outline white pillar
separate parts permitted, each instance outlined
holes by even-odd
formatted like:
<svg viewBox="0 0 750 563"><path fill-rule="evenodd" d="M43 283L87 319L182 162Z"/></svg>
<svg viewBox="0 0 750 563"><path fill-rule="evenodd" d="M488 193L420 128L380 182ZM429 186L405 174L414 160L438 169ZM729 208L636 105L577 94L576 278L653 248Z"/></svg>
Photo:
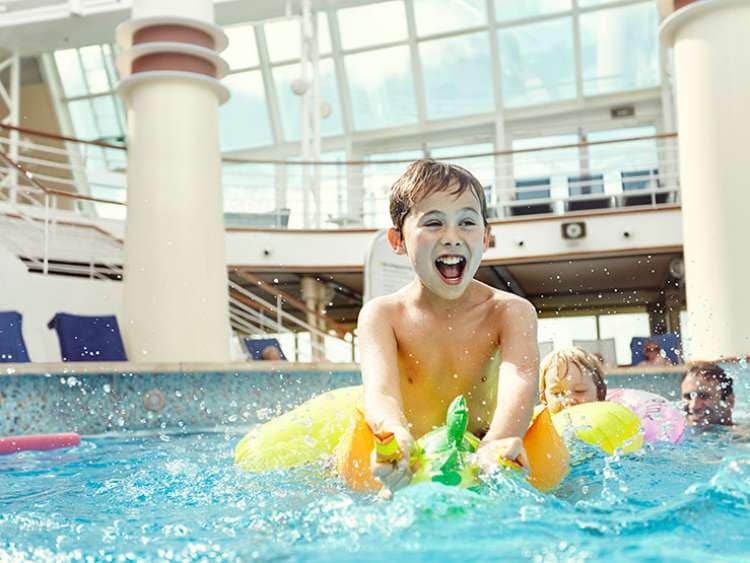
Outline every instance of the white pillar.
<svg viewBox="0 0 750 563"><path fill-rule="evenodd" d="M124 51L117 60L123 79L118 88L128 110L128 206L125 242L124 300L123 332L128 355L132 361L178 362L228 362L230 358L230 334L221 183L221 165L218 108L229 96L218 80L228 69L217 53L227 45L223 31L213 24L212 0L134 0L132 18L117 28L117 39Z"/></svg>
<svg viewBox="0 0 750 563"><path fill-rule="evenodd" d="M661 39L665 44L673 46L678 117L687 302L689 311L692 359L714 359L750 354L750 300L747 296L750 262L747 258L747 241L750 230L747 147L750 143L750 26L750 4L745 0L704 0L692 3L684 0L673 3L659 2L663 15L670 14L661 26Z"/></svg>

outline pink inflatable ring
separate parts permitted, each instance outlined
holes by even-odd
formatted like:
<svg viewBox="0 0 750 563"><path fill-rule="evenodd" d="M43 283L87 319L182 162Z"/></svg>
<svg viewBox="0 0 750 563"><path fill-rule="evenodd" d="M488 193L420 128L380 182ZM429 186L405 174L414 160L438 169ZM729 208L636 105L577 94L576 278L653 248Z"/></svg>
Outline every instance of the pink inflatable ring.
<svg viewBox="0 0 750 563"><path fill-rule="evenodd" d="M637 414L641 421L645 443L668 442L675 444L680 442L685 434L686 422L683 413L664 398L657 394L635 389L613 389L608 392L606 400L621 404L629 408Z"/></svg>

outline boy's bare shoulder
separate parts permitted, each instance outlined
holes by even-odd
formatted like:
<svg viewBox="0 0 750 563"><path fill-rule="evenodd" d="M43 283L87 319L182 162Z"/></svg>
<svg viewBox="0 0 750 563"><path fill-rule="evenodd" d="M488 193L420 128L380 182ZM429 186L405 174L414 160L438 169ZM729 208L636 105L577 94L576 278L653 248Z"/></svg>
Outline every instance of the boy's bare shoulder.
<svg viewBox="0 0 750 563"><path fill-rule="evenodd" d="M491 292L490 299L494 306L493 309L495 314L499 320L512 322L521 319L536 319L536 310L532 303L526 299L512 293L487 286Z"/></svg>
<svg viewBox="0 0 750 563"><path fill-rule="evenodd" d="M367 302L360 311L359 315L358 324L369 323L381 323L397 317L403 310L404 306L404 301L400 291L395 293L374 298Z"/></svg>

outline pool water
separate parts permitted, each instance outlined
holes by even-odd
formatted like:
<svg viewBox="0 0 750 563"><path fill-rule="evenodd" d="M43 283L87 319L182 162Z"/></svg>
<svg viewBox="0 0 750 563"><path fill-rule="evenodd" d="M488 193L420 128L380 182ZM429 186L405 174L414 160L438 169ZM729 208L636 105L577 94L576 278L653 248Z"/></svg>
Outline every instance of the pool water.
<svg viewBox="0 0 750 563"><path fill-rule="evenodd" d="M350 492L318 467L256 475L239 473L232 465L233 447L241 436L236 431L87 438L78 448L53 452L28 452L0 457L0 561L43 560L140 560L405 561L466 560L491 561L506 557L537 561L640 560L750 560L750 417L744 400L737 412L738 427L708 432L691 432L684 444L655 446L627 456L586 455L555 494L540 494L505 471L491 479L482 494L431 484L406 488L389 501Z"/></svg>

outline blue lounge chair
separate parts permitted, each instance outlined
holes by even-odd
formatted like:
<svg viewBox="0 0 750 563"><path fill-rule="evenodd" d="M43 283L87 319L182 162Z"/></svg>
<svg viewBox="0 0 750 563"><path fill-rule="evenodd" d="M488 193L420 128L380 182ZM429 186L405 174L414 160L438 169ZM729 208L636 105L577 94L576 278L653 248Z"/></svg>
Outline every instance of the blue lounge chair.
<svg viewBox="0 0 750 563"><path fill-rule="evenodd" d="M242 340L249 356L253 360L265 360L262 355L263 351L270 346L275 347L278 351L282 360L287 360L287 359L282 350L279 341L275 338L255 338L247 337Z"/></svg>
<svg viewBox="0 0 750 563"><path fill-rule="evenodd" d="M516 203L527 200L539 200L550 199L550 177L545 177L541 178L533 178L514 181L516 189L515 194ZM522 215L543 214L552 212L552 206L551 202L534 202L536 203L522 204L515 203L510 207L511 215L515 216Z"/></svg>
<svg viewBox="0 0 750 563"><path fill-rule="evenodd" d="M603 174L597 174L574 176L568 177L568 191L570 197L583 196L594 194L604 194L604 183ZM565 205L566 211L577 211L608 208L611 206L611 197L604 197L600 198L596 198L577 200L568 200Z"/></svg>
<svg viewBox="0 0 750 563"><path fill-rule="evenodd" d="M63 362L94 361L127 361L122 339L116 317L112 315L108 316L86 316L61 313L57 313L46 326L57 331Z"/></svg>
<svg viewBox="0 0 750 563"><path fill-rule="evenodd" d="M681 340L680 336L674 333L666 333L664 334L641 337L633 337L630 344L631 354L631 365L635 366L646 358L643 351L644 344L648 339L657 342L668 358L675 364L679 364L683 363L681 357L682 351Z"/></svg>
<svg viewBox="0 0 750 563"><path fill-rule="evenodd" d="M667 202L668 193L665 193L631 195L631 191L635 194L640 190L652 190L661 188L658 169L648 170L626 171L621 172L621 179L623 192L622 203L625 206L633 206L652 205L652 203L662 204Z"/></svg>
<svg viewBox="0 0 750 563"><path fill-rule="evenodd" d="M13 311L4 311L0 313L0 363L22 363L30 361L22 332L22 316L19 312Z"/></svg>

